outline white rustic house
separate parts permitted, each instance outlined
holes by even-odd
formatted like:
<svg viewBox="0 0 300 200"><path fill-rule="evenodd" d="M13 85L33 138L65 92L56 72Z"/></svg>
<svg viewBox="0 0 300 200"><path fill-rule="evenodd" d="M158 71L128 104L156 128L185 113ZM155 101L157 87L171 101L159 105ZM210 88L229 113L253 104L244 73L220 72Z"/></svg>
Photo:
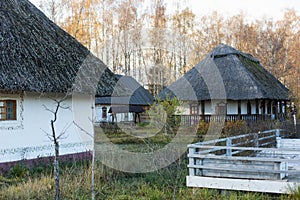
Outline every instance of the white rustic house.
<svg viewBox="0 0 300 200"><path fill-rule="evenodd" d="M109 96L96 97L96 122L136 122L141 121L141 115L149 106L153 104L154 98L149 92L132 77L128 76L119 75L115 75L118 80L118 85L126 87L129 95L123 96L125 95L119 96L114 94Z"/></svg>
<svg viewBox="0 0 300 200"><path fill-rule="evenodd" d="M201 120L209 121L216 119L220 116L225 116L227 120L231 120L235 121L240 119L254 121L266 119L276 119L284 116L286 113L287 104L289 100L289 90L264 68L257 59L250 55L223 44L217 47L207 55L205 59L198 64L188 72L184 76L173 83L160 93L159 97L163 99L169 96L175 96L184 101L185 105L182 110L182 119L189 123L197 123Z"/></svg>
<svg viewBox="0 0 300 200"><path fill-rule="evenodd" d="M20 0L16 1L2 1L0 9L1 16L0 23L0 135L0 163L15 161L23 159L31 159L53 155L54 151L52 143L46 134L52 134L50 123L54 118L53 112L57 105L56 100L64 99L62 106L59 110L55 127L58 135L64 133L60 143L60 154L72 154L90 150L92 139L88 134L93 134L93 127L92 120L94 116L94 95L110 95L117 80L102 62L94 56L81 44L51 21L28 0Z"/></svg>

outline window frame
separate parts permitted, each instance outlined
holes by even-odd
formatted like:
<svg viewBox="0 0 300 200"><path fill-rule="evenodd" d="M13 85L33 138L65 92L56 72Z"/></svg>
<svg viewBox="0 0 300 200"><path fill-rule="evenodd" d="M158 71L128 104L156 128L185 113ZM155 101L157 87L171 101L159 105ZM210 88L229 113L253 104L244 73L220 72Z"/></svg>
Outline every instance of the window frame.
<svg viewBox="0 0 300 200"><path fill-rule="evenodd" d="M227 115L227 103L219 103L215 108L215 114L218 115Z"/></svg>
<svg viewBox="0 0 300 200"><path fill-rule="evenodd" d="M105 106L103 107L102 108L102 119L107 119L107 110L108 110L106 106Z"/></svg>
<svg viewBox="0 0 300 200"><path fill-rule="evenodd" d="M17 121L17 101L13 99L0 99L0 104L1 102L0 106L0 121ZM8 107L12 109L12 111L10 112L8 112L8 108L7 104L10 103L12 103L12 107ZM9 114L12 114L13 117L8 117ZM1 116L4 115L4 117ZM1 111L2 110L3 108L3 111ZM4 105L1 105L2 104Z"/></svg>
<svg viewBox="0 0 300 200"><path fill-rule="evenodd" d="M192 103L194 104L190 104L190 115L199 115L199 104L198 104Z"/></svg>

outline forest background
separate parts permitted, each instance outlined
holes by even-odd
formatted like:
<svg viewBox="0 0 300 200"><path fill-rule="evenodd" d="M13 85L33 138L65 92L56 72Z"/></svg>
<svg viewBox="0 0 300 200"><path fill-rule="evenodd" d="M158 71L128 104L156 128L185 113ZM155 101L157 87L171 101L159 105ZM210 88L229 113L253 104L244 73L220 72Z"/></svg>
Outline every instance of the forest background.
<svg viewBox="0 0 300 200"><path fill-rule="evenodd" d="M153 95L157 95L162 89L180 77L199 62L214 48L220 44L227 44L239 50L249 53L258 58L263 66L291 90L291 98L299 107L300 99L300 48L300 16L295 9L285 9L283 17L277 19L265 17L250 20L246 13L242 11L233 15L224 15L217 11L197 16L187 0L174 0L170 1L164 0L72 0L34 0L35 4L53 21L78 40L105 63L114 73L132 76L141 84L148 89Z"/></svg>

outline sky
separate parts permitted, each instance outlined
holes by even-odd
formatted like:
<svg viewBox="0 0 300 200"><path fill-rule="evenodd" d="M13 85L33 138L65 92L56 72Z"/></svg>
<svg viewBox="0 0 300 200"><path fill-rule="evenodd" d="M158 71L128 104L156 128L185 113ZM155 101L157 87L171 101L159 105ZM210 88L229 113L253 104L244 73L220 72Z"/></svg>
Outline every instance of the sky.
<svg viewBox="0 0 300 200"><path fill-rule="evenodd" d="M300 16L300 0L180 0L184 3L181 4L188 4L189 6L198 17L212 13L214 11L216 11L224 16L231 16L239 13L242 11L245 13L249 20L253 20L265 18L273 18L274 20L278 20L282 18L286 9L295 9ZM166 0L170 2L174 0L172 0Z"/></svg>
<svg viewBox="0 0 300 200"><path fill-rule="evenodd" d="M171 6L175 6L175 2L179 2L184 5L188 5L198 17L209 14L214 11L216 11L221 14L225 16L231 16L237 14L241 11L245 12L246 16L250 20L260 19L265 18L272 18L275 20L282 19L285 9L289 8L295 9L300 16L300 0L165 0L170 7L168 7L168 10L173 10ZM38 0L29 0L33 3L37 4ZM154 2L156 0L145 0Z"/></svg>

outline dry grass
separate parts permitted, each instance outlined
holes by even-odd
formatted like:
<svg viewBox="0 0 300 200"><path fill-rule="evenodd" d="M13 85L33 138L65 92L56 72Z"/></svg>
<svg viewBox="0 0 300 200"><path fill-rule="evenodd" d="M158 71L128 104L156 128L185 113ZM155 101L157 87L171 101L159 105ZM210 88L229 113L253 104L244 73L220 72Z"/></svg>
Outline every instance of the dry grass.
<svg viewBox="0 0 300 200"><path fill-rule="evenodd" d="M227 199L237 200L241 199L254 200L297 199L299 196L299 191L291 195L273 195L258 193L240 192L232 191L223 193L217 190L194 188L187 188L185 185L185 177L187 174L187 157L184 155L180 160L165 168L152 173L138 174L134 174L117 171L105 166L99 162L96 162L95 173L95 183L96 199L130 199L134 200L149 199L174 199L174 195L178 199L188 200ZM27 199L44 200L53 199L54 195L54 186L53 175L51 166L41 167L34 169L23 169L19 166L16 170L12 170L10 174L6 174L4 177L0 175L0 200L13 199ZM89 161L81 163L68 163L61 166L61 193L62 199L91 199L91 172L91 163ZM131 151L138 151L143 147L145 143L129 143L133 138L122 133L115 134L111 133L110 139L119 141L119 137L123 137L123 146ZM155 148L167 143L163 135L159 135L151 140L146 144Z"/></svg>

